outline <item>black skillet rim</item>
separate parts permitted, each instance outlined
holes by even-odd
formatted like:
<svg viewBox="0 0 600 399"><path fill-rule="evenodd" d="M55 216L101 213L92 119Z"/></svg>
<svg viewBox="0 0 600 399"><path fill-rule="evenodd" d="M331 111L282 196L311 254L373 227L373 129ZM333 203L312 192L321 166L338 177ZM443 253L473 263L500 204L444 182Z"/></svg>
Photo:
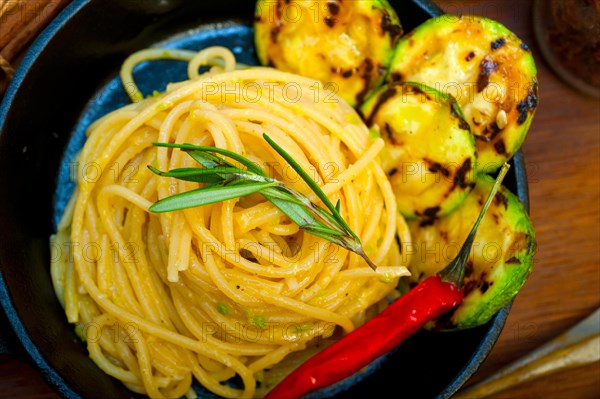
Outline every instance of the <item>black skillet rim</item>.
<svg viewBox="0 0 600 399"><path fill-rule="evenodd" d="M0 302L11 326L27 354L36 368L40 371L47 382L62 396L66 398L77 398L81 397L45 359L29 336L12 302L2 274L0 272ZM78 0L68 5L49 25L38 37L27 52L15 74L13 79L6 92L0 107L0 120L4 125L4 120L9 110L18 99L17 96L21 82L37 59L37 54L43 50L51 38L80 10L92 0ZM465 365L454 378L438 396L440 398L449 398L473 375L487 356L500 335L513 302L507 305L490 321L487 333L475 350L473 355ZM524 160L521 150L512 159L515 175L517 195L527 210L529 210L529 197L527 179ZM412 0L421 9L432 16L440 14L442 10L428 0Z"/></svg>

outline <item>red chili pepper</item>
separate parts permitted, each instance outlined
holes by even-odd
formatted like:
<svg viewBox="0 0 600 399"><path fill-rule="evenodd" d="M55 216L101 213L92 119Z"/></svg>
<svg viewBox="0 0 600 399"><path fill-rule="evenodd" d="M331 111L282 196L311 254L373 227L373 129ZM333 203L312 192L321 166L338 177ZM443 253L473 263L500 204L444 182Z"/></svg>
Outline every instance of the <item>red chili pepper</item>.
<svg viewBox="0 0 600 399"><path fill-rule="evenodd" d="M390 351L410 336L418 331L427 323L437 318L463 302L462 282L464 277L464 268L470 252L477 229L508 170L506 163L501 171L470 233L456 258L436 276L429 277L393 303L382 312L319 353L298 367L268 393L265 399L295 399L312 391L335 383L355 373L382 355Z"/></svg>
<svg viewBox="0 0 600 399"><path fill-rule="evenodd" d="M427 322L440 316L462 302L463 292L453 284L443 281L437 276L432 276L423 281L376 316L357 329L346 335L308 360L290 374L265 397L270 399L283 398L297 398L313 390L324 387L350 376L370 363L381 355L396 347L404 340L422 328Z"/></svg>

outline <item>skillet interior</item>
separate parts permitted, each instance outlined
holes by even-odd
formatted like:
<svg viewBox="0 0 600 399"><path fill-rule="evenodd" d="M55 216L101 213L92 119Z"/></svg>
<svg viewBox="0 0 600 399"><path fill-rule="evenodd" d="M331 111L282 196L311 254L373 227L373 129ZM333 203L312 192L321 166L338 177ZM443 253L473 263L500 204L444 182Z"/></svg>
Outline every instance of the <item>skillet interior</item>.
<svg viewBox="0 0 600 399"><path fill-rule="evenodd" d="M250 25L254 2L246 0L225 0L206 2L179 0L75 0L40 37L22 63L0 109L2 128L0 135L0 186L5 191L0 198L0 299L12 326L29 355L48 381L65 397L130 397L134 395L115 380L100 371L88 357L84 346L77 340L53 292L49 276L48 236L53 232L53 200L61 158L84 106L117 71L122 61L128 54L200 25L228 22ZM447 334L418 333L386 360L383 368L352 388L352 397L362 397L375 392L396 392L407 397L448 397L461 386L488 354L503 325L509 310L510 304L487 325L473 330ZM436 12L436 8L425 1L390 1L399 12L406 32ZM522 157L517 153L513 170L505 184L527 203L526 182Z"/></svg>

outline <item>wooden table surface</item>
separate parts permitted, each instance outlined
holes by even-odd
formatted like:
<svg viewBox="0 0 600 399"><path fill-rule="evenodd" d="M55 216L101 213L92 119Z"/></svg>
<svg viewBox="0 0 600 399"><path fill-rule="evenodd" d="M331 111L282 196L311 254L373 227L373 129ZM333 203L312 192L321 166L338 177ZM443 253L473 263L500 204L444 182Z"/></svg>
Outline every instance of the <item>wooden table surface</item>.
<svg viewBox="0 0 600 399"><path fill-rule="evenodd" d="M465 1L437 0L447 12L483 15L500 21L530 45L538 65L541 103L523 149L529 176L531 212L537 234L538 246L533 273L517 297L499 340L485 362L469 383L479 380L557 335L583 318L600 305L600 102L583 96L566 85L553 74L542 57L534 39L531 1L507 0L475 0ZM600 362L557 374L506 391L493 398L552 398L585 399L600 398ZM0 358L0 398L58 398L55 394L25 362L3 354Z"/></svg>

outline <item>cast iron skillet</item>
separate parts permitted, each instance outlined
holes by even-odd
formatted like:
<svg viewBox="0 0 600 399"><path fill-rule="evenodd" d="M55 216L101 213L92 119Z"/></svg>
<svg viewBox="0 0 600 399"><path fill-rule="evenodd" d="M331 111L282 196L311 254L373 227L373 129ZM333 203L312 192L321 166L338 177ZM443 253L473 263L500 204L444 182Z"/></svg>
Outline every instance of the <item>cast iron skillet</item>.
<svg viewBox="0 0 600 399"><path fill-rule="evenodd" d="M0 108L0 259L0 301L20 346L50 385L66 398L103 398L136 397L117 381L105 374L88 358L85 347L77 338L53 292L49 274L49 236L53 231L53 200L61 158L84 107L100 87L114 77L121 63L130 53L199 26L219 27L221 22L251 26L254 1L246 0L199 1L195 0L80 0L69 5L37 40L22 62ZM378 370L336 397L364 397L382 392L390 392L410 398L450 397L476 370L491 350L504 324L510 308L510 303L486 325L471 330L447 334L419 332L384 360ZM391 2L399 12L406 32L441 11L427 0L398 0ZM504 184L519 196L520 200L528 207L527 183L523 159L520 151L513 159L513 169ZM3 325L2 334L8 335L10 329ZM18 342L8 336L8 342Z"/></svg>

